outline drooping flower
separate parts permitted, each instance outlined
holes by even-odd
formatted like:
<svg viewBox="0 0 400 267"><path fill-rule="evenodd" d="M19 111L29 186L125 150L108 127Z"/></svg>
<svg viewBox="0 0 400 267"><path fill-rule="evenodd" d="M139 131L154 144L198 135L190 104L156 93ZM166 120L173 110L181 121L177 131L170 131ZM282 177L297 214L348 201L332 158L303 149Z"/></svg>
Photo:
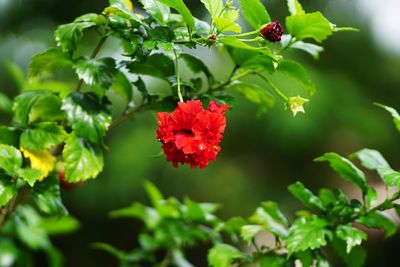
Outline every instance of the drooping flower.
<svg viewBox="0 0 400 267"><path fill-rule="evenodd" d="M271 22L260 30L260 34L266 39L272 42L275 42L280 41L284 31L279 21L276 20Z"/></svg>
<svg viewBox="0 0 400 267"><path fill-rule="evenodd" d="M205 168L209 161L216 161L216 156L221 149L219 145L226 125L225 112L228 108L228 105L220 105L215 101L211 101L206 111L202 106L201 100L190 100L185 102L179 102L177 107L170 115L166 112L159 112L157 115L159 119L158 123L157 138L162 144L163 149L168 161L172 162L174 167L178 167L178 163L185 164L189 164L192 168L196 167Z"/></svg>

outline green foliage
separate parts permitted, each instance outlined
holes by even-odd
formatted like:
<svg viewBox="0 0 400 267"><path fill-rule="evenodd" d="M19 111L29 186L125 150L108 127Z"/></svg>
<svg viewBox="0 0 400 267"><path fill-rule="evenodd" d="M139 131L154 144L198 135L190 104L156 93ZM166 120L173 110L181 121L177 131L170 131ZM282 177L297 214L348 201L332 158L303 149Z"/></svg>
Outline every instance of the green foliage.
<svg viewBox="0 0 400 267"><path fill-rule="evenodd" d="M34 128L29 128L22 133L20 139L20 144L29 150L34 151L39 151L48 149L63 142L67 135L66 131L62 127L58 125L54 122L42 122L34 125Z"/></svg>
<svg viewBox="0 0 400 267"><path fill-rule="evenodd" d="M262 4L260 0L241 0L240 3L244 17L248 22L254 29L259 29L262 25L267 24L271 21L270 16L267 11L263 4Z"/></svg>

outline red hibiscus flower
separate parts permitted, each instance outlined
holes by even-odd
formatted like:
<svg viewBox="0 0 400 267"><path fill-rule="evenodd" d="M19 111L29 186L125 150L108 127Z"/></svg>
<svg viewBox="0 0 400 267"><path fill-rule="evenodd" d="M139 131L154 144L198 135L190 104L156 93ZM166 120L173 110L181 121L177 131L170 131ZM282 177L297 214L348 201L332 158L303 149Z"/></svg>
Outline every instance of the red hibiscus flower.
<svg viewBox="0 0 400 267"><path fill-rule="evenodd" d="M209 161L216 161L216 156L221 149L219 145L226 125L226 120L224 114L229 105L220 105L215 101L211 101L206 111L202 106L201 100L194 100L196 101L179 102L177 107L170 115L166 112L159 112L157 115L159 119L158 123L157 138L162 144L162 147L167 157L167 161L171 161L174 167L178 167L178 163L185 164L190 164L192 168L196 167L205 168Z"/></svg>

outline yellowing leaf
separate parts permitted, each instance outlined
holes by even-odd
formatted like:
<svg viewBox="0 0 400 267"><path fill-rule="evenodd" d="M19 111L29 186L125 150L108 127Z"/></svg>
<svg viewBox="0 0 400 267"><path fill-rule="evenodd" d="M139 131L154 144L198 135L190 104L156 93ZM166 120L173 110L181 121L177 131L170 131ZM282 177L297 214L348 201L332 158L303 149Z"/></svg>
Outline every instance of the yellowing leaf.
<svg viewBox="0 0 400 267"><path fill-rule="evenodd" d="M133 5L131 1L129 0L125 0L123 1L129 10L132 11L133 9Z"/></svg>
<svg viewBox="0 0 400 267"><path fill-rule="evenodd" d="M30 151L25 148L21 146L20 149L23 153L24 157L29 159L31 163L31 167L38 170L42 171L42 173L39 178L39 181L42 181L54 168L56 161L56 157L54 157L51 153L46 150L37 152Z"/></svg>

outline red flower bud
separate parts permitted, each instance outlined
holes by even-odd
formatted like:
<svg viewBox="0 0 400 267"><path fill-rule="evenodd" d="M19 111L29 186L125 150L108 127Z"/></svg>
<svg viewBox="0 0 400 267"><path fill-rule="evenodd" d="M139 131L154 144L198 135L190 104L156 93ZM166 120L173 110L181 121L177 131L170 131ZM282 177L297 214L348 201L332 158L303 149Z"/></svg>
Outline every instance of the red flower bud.
<svg viewBox="0 0 400 267"><path fill-rule="evenodd" d="M194 101L179 102L177 107L170 115L166 112L159 112L157 115L159 119L158 123L157 138L162 144L162 147L167 157L167 161L171 161L174 167L178 167L178 163L185 164L190 164L192 168L196 167L205 168L209 161L216 161L216 156L221 149L219 145L226 125L226 120L224 114L229 105L219 105L216 101L211 101L207 109L203 109L202 104L198 99Z"/></svg>
<svg viewBox="0 0 400 267"><path fill-rule="evenodd" d="M65 173L66 172L63 171L59 172L58 177L59 175L60 184L61 188L67 189L75 187L83 184L83 182L78 182L74 183L68 182L65 181Z"/></svg>
<svg viewBox="0 0 400 267"><path fill-rule="evenodd" d="M284 31L279 21L275 20L276 21L273 21L260 30L260 34L266 39L272 42L275 42L280 41Z"/></svg>
<svg viewBox="0 0 400 267"><path fill-rule="evenodd" d="M210 41L215 42L217 40L217 36L215 35L210 35L209 38Z"/></svg>

